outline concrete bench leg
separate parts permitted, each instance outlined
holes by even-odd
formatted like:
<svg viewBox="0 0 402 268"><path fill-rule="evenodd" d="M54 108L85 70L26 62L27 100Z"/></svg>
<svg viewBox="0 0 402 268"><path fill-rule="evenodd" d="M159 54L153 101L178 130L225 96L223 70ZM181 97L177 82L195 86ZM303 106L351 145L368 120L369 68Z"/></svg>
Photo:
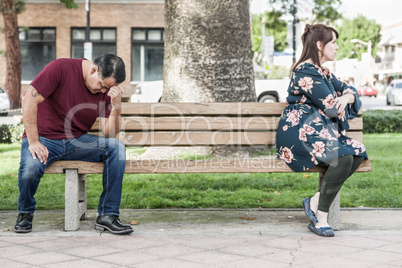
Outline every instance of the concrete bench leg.
<svg viewBox="0 0 402 268"><path fill-rule="evenodd" d="M80 222L79 224L80 219L85 219L87 207L86 190L86 174L78 174L78 169L68 169L64 172L66 173L65 188L65 231L74 231L79 229Z"/></svg>
<svg viewBox="0 0 402 268"><path fill-rule="evenodd" d="M330 207L329 211L328 222L331 227L335 230L340 230L340 193L339 191ZM319 187L320 187L325 173L319 173Z"/></svg>

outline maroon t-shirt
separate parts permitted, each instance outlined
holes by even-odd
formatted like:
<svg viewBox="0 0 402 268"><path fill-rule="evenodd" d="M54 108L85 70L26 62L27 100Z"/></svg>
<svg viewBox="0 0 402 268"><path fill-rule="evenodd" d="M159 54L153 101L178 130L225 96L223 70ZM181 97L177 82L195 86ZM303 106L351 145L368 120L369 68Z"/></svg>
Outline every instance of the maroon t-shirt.
<svg viewBox="0 0 402 268"><path fill-rule="evenodd" d="M106 93L92 94L85 85L83 77L82 64L83 59L64 59L52 60L38 75L30 84L46 99L38 105L38 114L37 118L39 135L49 139L63 139L77 137L89 131L96 120L98 116L103 117L109 117L111 111L110 98Z"/></svg>

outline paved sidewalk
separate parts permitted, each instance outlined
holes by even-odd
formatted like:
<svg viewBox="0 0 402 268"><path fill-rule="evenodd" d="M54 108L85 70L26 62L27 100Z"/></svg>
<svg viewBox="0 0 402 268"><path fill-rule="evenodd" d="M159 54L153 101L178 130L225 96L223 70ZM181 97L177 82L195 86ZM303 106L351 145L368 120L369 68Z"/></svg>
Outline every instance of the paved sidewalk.
<svg viewBox="0 0 402 268"><path fill-rule="evenodd" d="M87 220L81 222L81 229L75 232L66 232L62 230L64 221L64 211L36 211L33 232L26 234L15 234L12 230L16 218L17 212L0 211L0 267L178 267L395 267L402 267L402 210L341 210L341 230L336 232L335 238L323 238L313 234L307 228L307 220L302 210L274 210L268 211L248 210L122 210L121 216L122 222L137 221L132 235L116 236L106 232L102 233L93 229L96 212L90 211Z"/></svg>

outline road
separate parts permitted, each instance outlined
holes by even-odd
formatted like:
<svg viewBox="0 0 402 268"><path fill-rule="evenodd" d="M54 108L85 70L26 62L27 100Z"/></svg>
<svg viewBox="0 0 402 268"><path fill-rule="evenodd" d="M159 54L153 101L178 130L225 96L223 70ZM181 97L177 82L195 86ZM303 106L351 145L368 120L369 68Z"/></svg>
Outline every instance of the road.
<svg viewBox="0 0 402 268"><path fill-rule="evenodd" d="M380 95L376 98L372 97L363 96L360 98L362 102L363 110L390 110L397 109L401 110L402 108L402 106L388 106L386 103L386 99L385 95Z"/></svg>

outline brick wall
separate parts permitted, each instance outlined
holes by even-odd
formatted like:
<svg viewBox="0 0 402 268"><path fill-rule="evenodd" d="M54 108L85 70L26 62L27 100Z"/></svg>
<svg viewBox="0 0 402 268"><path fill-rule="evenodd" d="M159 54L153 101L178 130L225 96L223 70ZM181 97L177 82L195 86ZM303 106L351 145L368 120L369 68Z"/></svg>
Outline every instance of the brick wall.
<svg viewBox="0 0 402 268"><path fill-rule="evenodd" d="M164 4L117 4L91 3L91 16L90 21L92 27L117 27L117 55L123 59L126 65L127 79L122 85L124 89L124 94L131 95L134 87L130 85L131 73L131 28L136 27L164 27ZM78 4L80 9L67 9L64 4L54 3L26 3L26 11L18 16L18 20L19 26L38 27L56 27L56 58L70 57L71 37L71 27L86 27L87 21L86 22L87 15L84 4ZM0 53L0 85L4 86L6 66L5 56ZM0 52L5 50L4 36L0 32ZM0 28L3 28L3 18L0 14ZM28 85L23 85L22 90L22 95L27 89Z"/></svg>

